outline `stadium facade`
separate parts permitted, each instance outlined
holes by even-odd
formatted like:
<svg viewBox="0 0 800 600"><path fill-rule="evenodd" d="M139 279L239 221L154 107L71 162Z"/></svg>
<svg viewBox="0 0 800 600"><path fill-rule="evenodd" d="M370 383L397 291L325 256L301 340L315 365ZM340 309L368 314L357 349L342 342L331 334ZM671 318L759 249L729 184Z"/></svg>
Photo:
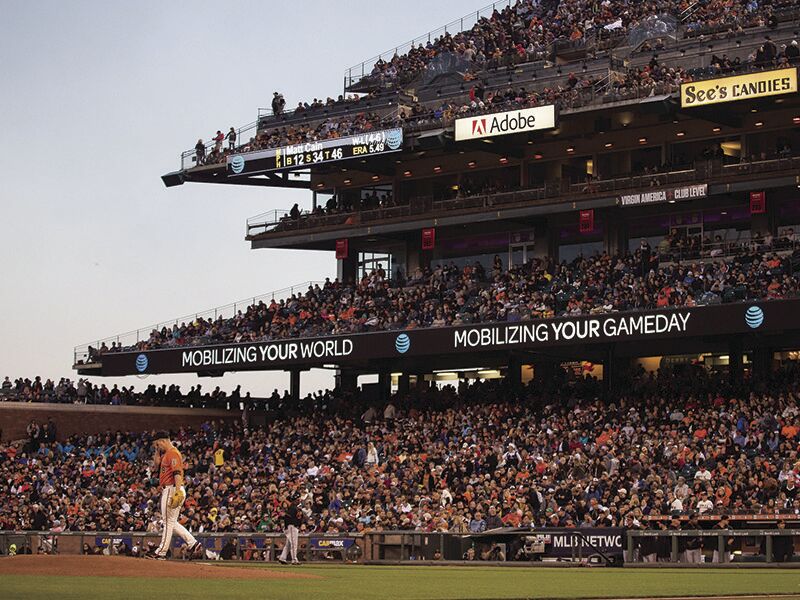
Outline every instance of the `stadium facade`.
<svg viewBox="0 0 800 600"><path fill-rule="evenodd" d="M642 275L676 263L689 271L745 253L768 253L794 264L800 227L800 102L796 61L752 61L767 42L779 48L797 38L798 10L790 6L767 28L689 34L680 22L603 37L551 44L546 51L476 69L443 54L407 80L348 70L344 92L363 95L358 101L341 101L289 112L263 112L254 124L238 131L235 151L223 151L219 142L182 153L180 170L162 176L167 186L195 183L259 186L272 206L281 206L282 189L305 189L310 194L308 209L273 210L248 220L246 239L254 249L324 250L336 255L338 281L354 283L378 268L394 281L407 281L443 265L519 270L534 259L572 262L579 256L637 254ZM800 299L749 296L747 280L719 294L700 295L694 305L625 312L599 310L509 317L502 321L254 341L148 347L146 330L119 346L114 352L93 353L87 345L75 349L78 373L102 376L192 372L208 376L243 370L286 370L292 373L292 394L299 394L300 373L314 367L336 368L342 388L355 387L358 375L378 373L380 394L454 373L459 377L504 376L515 382L547 376L558 363L581 362L609 383L635 360L654 368L664 360L705 360L740 380L748 369L768 371L775 362L795 357L800 333ZM297 143L262 143L293 130L327 131L347 125L346 134L316 135ZM591 294L591 282L572 282Z"/></svg>

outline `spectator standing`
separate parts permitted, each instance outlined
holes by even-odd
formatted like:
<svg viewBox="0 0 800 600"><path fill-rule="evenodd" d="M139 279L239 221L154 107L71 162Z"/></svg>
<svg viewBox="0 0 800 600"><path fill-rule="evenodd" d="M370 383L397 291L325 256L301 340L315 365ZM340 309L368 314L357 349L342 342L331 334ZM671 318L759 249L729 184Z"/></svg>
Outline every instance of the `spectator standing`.
<svg viewBox="0 0 800 600"><path fill-rule="evenodd" d="M205 145L202 139L198 139L198 140L195 146L196 160L197 165L202 165L205 159Z"/></svg>
<svg viewBox="0 0 800 600"><path fill-rule="evenodd" d="M276 91L273 96L272 103L272 110L274 115L279 115L283 113L285 105L285 100L282 94Z"/></svg>
<svg viewBox="0 0 800 600"><path fill-rule="evenodd" d="M232 126L228 132L226 137L228 141L228 146L231 151L235 150L236 141L237 139L237 135L235 130Z"/></svg>
<svg viewBox="0 0 800 600"><path fill-rule="evenodd" d="M222 148L222 144L226 136L220 131L222 130L217 130L216 135L212 138L215 143L214 148L215 152L220 152Z"/></svg>

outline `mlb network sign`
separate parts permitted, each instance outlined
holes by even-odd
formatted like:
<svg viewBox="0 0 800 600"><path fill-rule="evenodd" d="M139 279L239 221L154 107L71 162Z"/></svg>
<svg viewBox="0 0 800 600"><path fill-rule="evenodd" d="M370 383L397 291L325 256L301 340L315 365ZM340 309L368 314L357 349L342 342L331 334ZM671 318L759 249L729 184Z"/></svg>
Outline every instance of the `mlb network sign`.
<svg viewBox="0 0 800 600"><path fill-rule="evenodd" d="M556 120L555 105L549 105L515 111L477 116L455 120L455 141L462 141L487 138L497 136L554 128Z"/></svg>

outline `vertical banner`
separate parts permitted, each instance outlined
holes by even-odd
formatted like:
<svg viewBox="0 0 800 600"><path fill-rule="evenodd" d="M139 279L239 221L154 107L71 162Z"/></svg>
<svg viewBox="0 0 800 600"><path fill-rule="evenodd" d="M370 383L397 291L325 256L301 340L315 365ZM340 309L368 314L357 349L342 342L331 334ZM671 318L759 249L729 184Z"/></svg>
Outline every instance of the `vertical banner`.
<svg viewBox="0 0 800 600"><path fill-rule="evenodd" d="M343 260L348 258L348 253L349 247L348 240L349 239L345 238L336 240L336 260Z"/></svg>
<svg viewBox="0 0 800 600"><path fill-rule="evenodd" d="M758 214L764 214L766 211L765 191L758 192L750 192L750 209L751 215Z"/></svg>
<svg viewBox="0 0 800 600"><path fill-rule="evenodd" d="M579 214L580 233L590 233L594 231L594 209L590 209L588 210L581 210Z"/></svg>
<svg viewBox="0 0 800 600"><path fill-rule="evenodd" d="M433 250L435 246L435 228L424 228L422 231L422 250Z"/></svg>

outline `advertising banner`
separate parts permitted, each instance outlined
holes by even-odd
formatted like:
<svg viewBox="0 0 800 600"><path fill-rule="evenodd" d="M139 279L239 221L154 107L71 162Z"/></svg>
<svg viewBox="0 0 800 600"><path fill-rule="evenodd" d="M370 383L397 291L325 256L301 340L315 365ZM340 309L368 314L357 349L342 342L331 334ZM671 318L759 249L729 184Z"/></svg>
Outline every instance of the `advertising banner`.
<svg viewBox="0 0 800 600"><path fill-rule="evenodd" d="M460 141L481 139L498 136L555 128L556 124L556 113L554 105L542 106L507 112L481 115L459 119L455 120L455 140Z"/></svg>
<svg viewBox="0 0 800 600"><path fill-rule="evenodd" d="M541 534L544 545L544 555L551 557L569 557L580 554L585 558L592 554L602 553L608 556L623 555L624 546L625 528L583 528L576 530L542 530ZM537 530L533 534L540 534Z"/></svg>
<svg viewBox="0 0 800 600"><path fill-rule="evenodd" d="M311 142L227 156L227 176L249 175L280 170L290 170L356 158L367 158L371 156L400 151L404 140L402 128L366 132L361 134L332 139Z"/></svg>
<svg viewBox="0 0 800 600"><path fill-rule="evenodd" d="M797 68L791 68L781 69L691 82L680 84L681 108L691 108L716 104L774 96L791 93L796 93L798 89Z"/></svg>
<svg viewBox="0 0 800 600"><path fill-rule="evenodd" d="M321 550L347 550L355 544L355 539L343 537L312 537L309 542L312 549Z"/></svg>
<svg viewBox="0 0 800 600"><path fill-rule="evenodd" d="M251 370L280 370L293 366L311 367L335 364L364 363L377 359L400 361L405 358L428 358L444 355L535 349L566 346L622 343L646 340L679 339L740 334L782 333L787 330L800 329L800 300L778 300L764 302L727 304L711 306L600 314L527 321L491 323L474 325L375 332L317 338L308 338L225 345L185 347L104 354L102 358L102 375L114 375Z"/></svg>
<svg viewBox="0 0 800 600"><path fill-rule="evenodd" d="M669 203L708 197L708 184L704 183L702 184L689 185L670 189L659 189L621 195L618 202L620 206L625 207L664 203Z"/></svg>

